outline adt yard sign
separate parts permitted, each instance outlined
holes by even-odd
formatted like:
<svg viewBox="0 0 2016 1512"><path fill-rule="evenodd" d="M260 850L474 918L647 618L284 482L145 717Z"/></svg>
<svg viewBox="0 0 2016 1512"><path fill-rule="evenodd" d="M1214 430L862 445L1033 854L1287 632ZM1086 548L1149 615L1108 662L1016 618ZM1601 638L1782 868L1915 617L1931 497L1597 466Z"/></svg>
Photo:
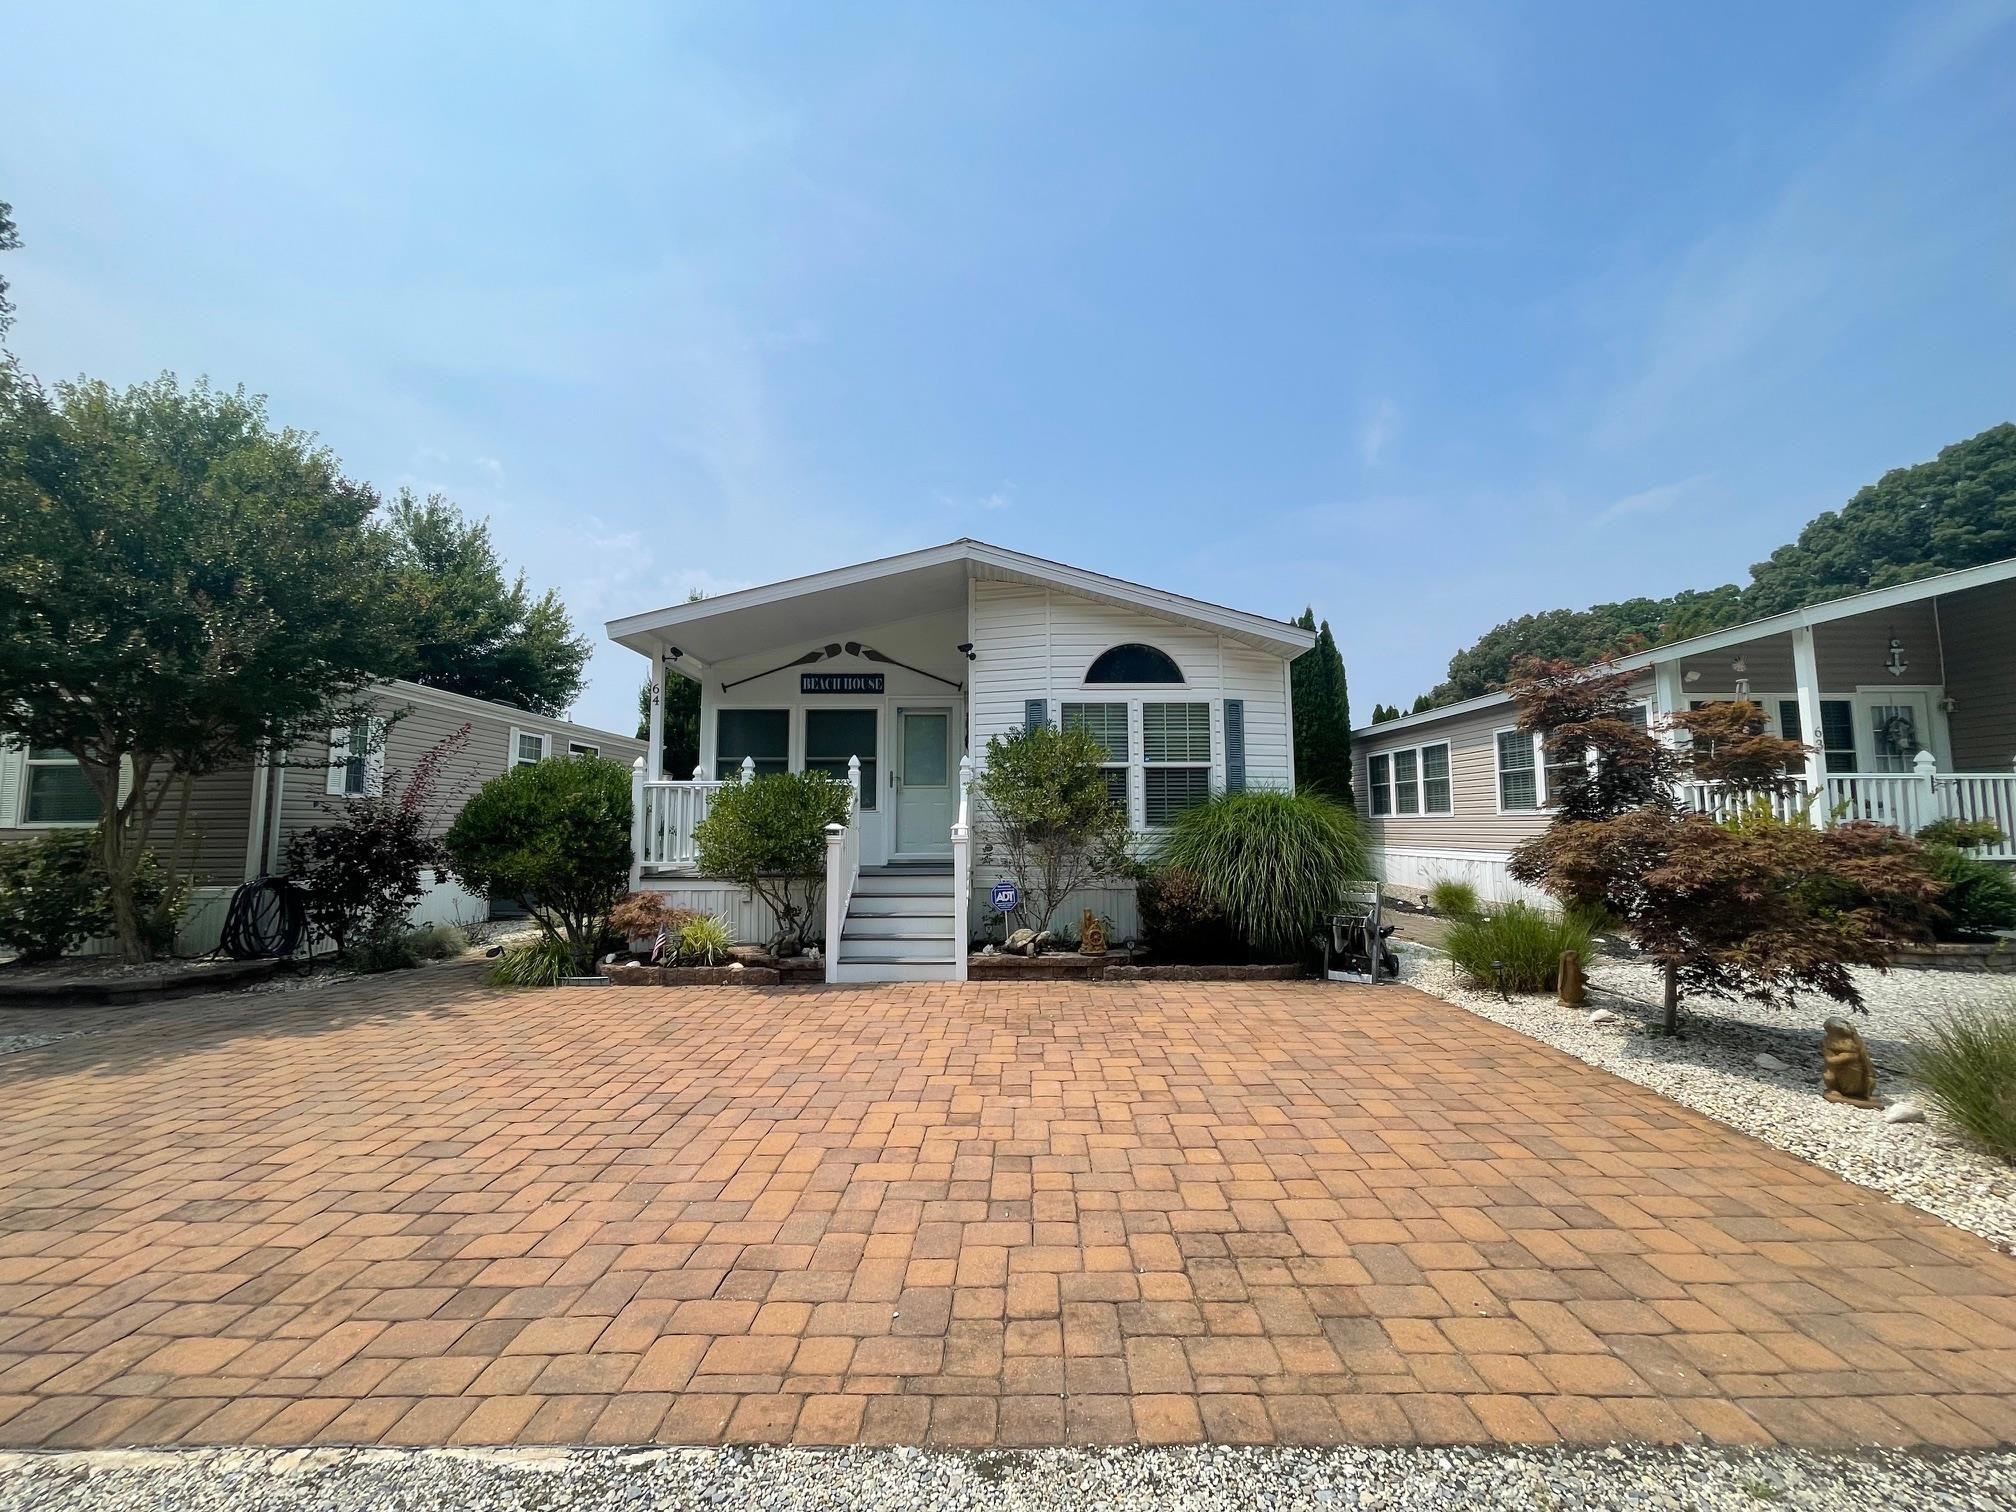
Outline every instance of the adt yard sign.
<svg viewBox="0 0 2016 1512"><path fill-rule="evenodd" d="M1019 887L1011 881L1002 880L995 883L990 890L990 903L995 911L1005 914L1017 909L1022 899Z"/></svg>

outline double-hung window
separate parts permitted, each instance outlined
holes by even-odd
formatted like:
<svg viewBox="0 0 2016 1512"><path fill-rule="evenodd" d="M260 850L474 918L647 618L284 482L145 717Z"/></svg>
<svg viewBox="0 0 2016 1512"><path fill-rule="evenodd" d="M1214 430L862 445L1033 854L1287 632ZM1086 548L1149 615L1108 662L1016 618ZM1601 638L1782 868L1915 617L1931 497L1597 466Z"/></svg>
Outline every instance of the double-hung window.
<svg viewBox="0 0 2016 1512"><path fill-rule="evenodd" d="M51 747L30 747L26 757L23 821L29 824L89 824L98 821L103 806L79 764L67 750Z"/></svg>
<svg viewBox="0 0 2016 1512"><path fill-rule="evenodd" d="M1858 768L1852 703L1847 700L1822 699L1819 703L1821 722L1821 746L1824 770L1829 773L1854 773ZM1805 742L1799 704L1795 698L1778 702L1780 731L1784 739Z"/></svg>
<svg viewBox="0 0 2016 1512"><path fill-rule="evenodd" d="M1143 703L1144 822L1150 827L1164 827L1172 823L1177 813L1209 798L1211 750L1210 705L1206 703Z"/></svg>
<svg viewBox="0 0 2016 1512"><path fill-rule="evenodd" d="M1449 743L1437 743L1376 754L1367 759L1370 812L1375 816L1446 816L1453 812Z"/></svg>
<svg viewBox="0 0 2016 1512"><path fill-rule="evenodd" d="M1536 810L1540 804L1539 774L1536 756L1537 744L1535 736L1529 732L1513 729L1496 732L1497 774L1500 809L1504 811Z"/></svg>
<svg viewBox="0 0 2016 1512"><path fill-rule="evenodd" d="M324 791L331 796L357 797L382 797L385 778L385 721L373 718L330 731L329 763Z"/></svg>
<svg viewBox="0 0 2016 1512"><path fill-rule="evenodd" d="M513 729L512 734L511 763L513 767L536 764L550 754L551 735L542 732Z"/></svg>
<svg viewBox="0 0 2016 1512"><path fill-rule="evenodd" d="M1128 778L1130 755L1127 703L1121 702L1081 703L1065 702L1061 706L1061 728L1066 731L1082 729L1100 744L1105 754L1102 766L1109 802L1123 814L1128 811ZM1208 719L1206 736L1208 760Z"/></svg>
<svg viewBox="0 0 2016 1512"><path fill-rule="evenodd" d="M733 780L738 778L745 758L752 760L755 775L760 776L788 771L789 749L789 711L785 709L722 709L716 715L716 780Z"/></svg>
<svg viewBox="0 0 2016 1512"><path fill-rule="evenodd" d="M874 709L808 709L805 718L805 770L823 771L843 782L847 781L850 759L860 758L861 808L871 810L878 806L877 715ZM759 772L764 769L761 761L757 762Z"/></svg>

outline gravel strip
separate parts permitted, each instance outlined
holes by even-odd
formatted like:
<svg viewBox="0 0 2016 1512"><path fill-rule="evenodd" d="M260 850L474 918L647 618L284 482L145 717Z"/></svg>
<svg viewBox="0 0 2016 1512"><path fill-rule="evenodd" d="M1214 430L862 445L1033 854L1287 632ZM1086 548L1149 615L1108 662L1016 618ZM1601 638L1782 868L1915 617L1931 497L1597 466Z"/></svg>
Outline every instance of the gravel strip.
<svg viewBox="0 0 2016 1512"><path fill-rule="evenodd" d="M1821 1020L1842 1010L1822 998L1783 1014L1748 1003L1690 999L1682 1002L1682 1035L1677 1041L1647 1032L1659 1019L1660 974L1655 967L1600 956L1589 969L1588 1011L1565 1010L1549 995L1513 996L1509 1002L1469 984L1446 957L1417 947L1402 952L1403 979L1429 993L1659 1093L1857 1183L1890 1195L2004 1246L2016 1246L2016 1169L1966 1143L1933 1122L1885 1123L1883 1112L1830 1103L1821 1096L1819 1047ZM1902 970L1855 973L1869 1011L1845 1015L1860 1028L1878 1069L1878 1096L1896 1103L1912 1099L1901 1070L1913 1031L1934 1011L1964 1005L2016 1008L2016 984L1997 976ZM1588 1014L1600 1008L1617 1015L1611 1022L1591 1023ZM1783 1070L1759 1067L1759 1054L1785 1062Z"/></svg>
<svg viewBox="0 0 2016 1512"><path fill-rule="evenodd" d="M41 1456L0 1455L0 1509L11 1512L100 1507L125 1512L292 1512L363 1512L516 1512L650 1508L762 1509L766 1512L964 1508L979 1512L1068 1507L1173 1512L1219 1508L1288 1509L1632 1509L1897 1508L2003 1511L2016 1503L2016 1453L1819 1455L1792 1451L1677 1449L1242 1449L1216 1448L956 1452L771 1449L481 1451L356 1449L135 1451Z"/></svg>

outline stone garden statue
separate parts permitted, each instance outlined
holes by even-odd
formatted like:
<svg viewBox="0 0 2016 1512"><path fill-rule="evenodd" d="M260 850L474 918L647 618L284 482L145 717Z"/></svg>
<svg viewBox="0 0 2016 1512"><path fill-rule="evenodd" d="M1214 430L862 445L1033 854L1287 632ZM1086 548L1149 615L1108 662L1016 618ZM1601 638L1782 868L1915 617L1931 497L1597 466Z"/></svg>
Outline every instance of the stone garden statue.
<svg viewBox="0 0 2016 1512"><path fill-rule="evenodd" d="M1859 1031L1845 1019L1832 1017L1825 1021L1822 1048L1824 1096L1829 1100L1867 1108L1876 1108L1874 1067Z"/></svg>
<svg viewBox="0 0 2016 1512"><path fill-rule="evenodd" d="M1586 990L1586 978L1578 951L1568 950L1561 954L1557 987L1559 1004L1566 1007L1578 1008L1584 1005Z"/></svg>
<svg viewBox="0 0 2016 1512"><path fill-rule="evenodd" d="M1099 916L1092 909L1088 908L1082 912L1080 936L1080 953L1085 955L1102 956L1107 953L1108 947L1105 928Z"/></svg>

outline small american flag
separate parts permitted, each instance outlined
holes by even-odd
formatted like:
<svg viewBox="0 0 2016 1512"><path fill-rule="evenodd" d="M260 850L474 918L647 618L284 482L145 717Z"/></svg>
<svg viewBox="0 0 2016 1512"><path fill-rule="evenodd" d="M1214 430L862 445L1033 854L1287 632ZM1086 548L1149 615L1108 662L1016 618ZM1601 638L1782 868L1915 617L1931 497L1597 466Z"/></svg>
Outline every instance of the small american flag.
<svg viewBox="0 0 2016 1512"><path fill-rule="evenodd" d="M668 928L661 924L655 936L650 955L650 964L661 964L669 944L670 940Z"/></svg>

